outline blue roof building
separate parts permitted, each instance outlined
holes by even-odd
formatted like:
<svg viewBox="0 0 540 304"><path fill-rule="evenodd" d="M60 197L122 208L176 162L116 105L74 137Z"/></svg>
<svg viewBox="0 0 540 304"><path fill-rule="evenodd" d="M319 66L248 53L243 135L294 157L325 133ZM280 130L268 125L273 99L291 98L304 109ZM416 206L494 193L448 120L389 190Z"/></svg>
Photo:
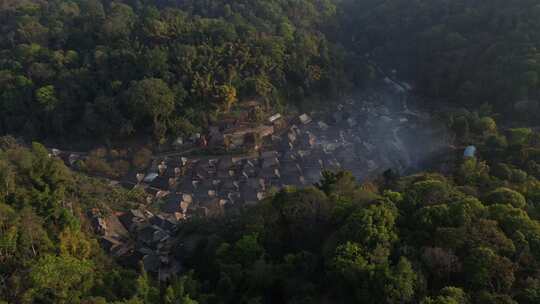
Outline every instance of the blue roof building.
<svg viewBox="0 0 540 304"><path fill-rule="evenodd" d="M466 158L470 158L475 157L476 151L476 147L472 145L470 145L465 148L463 156Z"/></svg>

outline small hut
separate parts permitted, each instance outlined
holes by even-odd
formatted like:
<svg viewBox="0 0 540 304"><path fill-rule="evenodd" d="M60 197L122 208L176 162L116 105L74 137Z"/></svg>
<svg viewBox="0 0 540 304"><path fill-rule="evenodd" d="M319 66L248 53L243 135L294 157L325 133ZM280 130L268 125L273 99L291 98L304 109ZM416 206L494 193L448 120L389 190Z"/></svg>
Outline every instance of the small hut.
<svg viewBox="0 0 540 304"><path fill-rule="evenodd" d="M472 145L466 147L463 154L464 158L474 158L476 154L476 147Z"/></svg>

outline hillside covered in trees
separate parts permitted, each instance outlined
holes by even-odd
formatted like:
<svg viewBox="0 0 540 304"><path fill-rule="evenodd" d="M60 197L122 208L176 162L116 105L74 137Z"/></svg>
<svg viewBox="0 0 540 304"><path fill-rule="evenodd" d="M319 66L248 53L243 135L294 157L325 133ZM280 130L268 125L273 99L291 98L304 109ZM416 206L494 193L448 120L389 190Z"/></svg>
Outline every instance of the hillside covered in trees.
<svg viewBox="0 0 540 304"><path fill-rule="evenodd" d="M444 0L416 1L399 0L393 1L345 1L343 7L347 13L342 26L351 30L353 37L345 43L353 50L362 55L368 54L390 68L397 68L404 78L413 80L421 94L463 106L474 107L484 104L493 105L499 112L512 113L506 118L538 118L539 71L540 7L537 1L531 0L492 1ZM351 37L349 31L343 41Z"/></svg>
<svg viewBox="0 0 540 304"><path fill-rule="evenodd" d="M38 143L27 149L8 137L2 138L0 154L0 271L0 298L8 303L383 303L537 303L540 299L540 205L539 134L525 128L498 131L492 119L465 112L454 114L451 120L466 120L471 125L483 125L487 128L473 128L465 137L478 143L479 152L476 157L458 158L451 177L435 173L422 173L401 177L389 171L374 181L358 183L349 172L325 173L320 183L303 189L286 188L253 207L227 217L193 218L179 226L175 254L184 265L183 276L158 283L141 269L123 268L107 256L98 244L86 214L94 208L122 210L136 207L143 197L135 190L129 192L69 171L61 162L49 157L47 151Z"/></svg>
<svg viewBox="0 0 540 304"><path fill-rule="evenodd" d="M229 111L238 100L256 98L273 107L283 106L288 102L302 103L305 98L332 97L347 83L343 71L343 52L321 32L336 14L336 6L330 1L179 1L175 4L171 1L63 1L6 1L0 8L0 93L0 133L17 133L33 138L66 138L76 140L83 136L108 139L133 135L152 135L155 140L164 140L166 135L189 134L208 123L219 111Z"/></svg>
<svg viewBox="0 0 540 304"><path fill-rule="evenodd" d="M73 141L96 140L109 142L129 138L150 138L160 144L177 135L188 135L202 130L223 113L234 113L239 102L254 99L277 112L329 103L342 94L369 84L380 68L414 85L414 92L436 105L439 101L451 109L439 116L455 135L456 154L447 173L423 172L404 177L391 170L372 180L358 182L349 172L325 172L320 182L305 188L284 188L249 208L227 216L189 218L176 228L174 255L182 264L182 274L161 282L140 267L128 266L107 254L94 230L89 214L96 209L103 213L136 209L145 203L146 193L110 185L110 180L93 178L69 169L40 143L24 144L9 136L0 137L0 304L22 303L149 304L288 303L414 303L429 304L540 303L540 132L531 126L538 117L540 6L534 0L432 0L426 1L376 0L0 0L0 135L11 134L31 140ZM131 167L124 155L110 168L91 153L86 169L99 168L104 172ZM153 154L146 150L132 160L144 167ZM462 147L475 144L476 154L464 156Z"/></svg>
<svg viewBox="0 0 540 304"><path fill-rule="evenodd" d="M498 129L493 119L476 112L458 112L450 114L449 124L466 121L472 127L461 137L464 142L474 141L479 151L474 157L463 157L460 150L451 175L446 176L436 173L423 173L400 177L389 171L376 180L359 184L350 173L326 173L320 183L305 189L284 189L259 205L234 218L189 223L179 233L180 244L177 253L204 283L194 295L202 302L215 303L424 303L535 303L539 301L540 216L538 156L540 134L529 129Z"/></svg>
<svg viewBox="0 0 540 304"><path fill-rule="evenodd" d="M351 89L360 87L374 75L373 60L389 70L398 69L398 76L414 82L418 93L432 98L470 107L489 104L501 112L536 118L538 110L538 40L540 9L534 0L492 1L375 1L371 0L233 1L218 0L206 1L104 1L100 0L4 1L0 4L0 50L2 54L0 64L0 134L16 133L35 138L65 138L73 141L89 135L95 138L110 139L144 135L163 142L171 135L191 134L215 119L219 114L231 111L238 101L253 99L263 100L269 108L327 103Z"/></svg>

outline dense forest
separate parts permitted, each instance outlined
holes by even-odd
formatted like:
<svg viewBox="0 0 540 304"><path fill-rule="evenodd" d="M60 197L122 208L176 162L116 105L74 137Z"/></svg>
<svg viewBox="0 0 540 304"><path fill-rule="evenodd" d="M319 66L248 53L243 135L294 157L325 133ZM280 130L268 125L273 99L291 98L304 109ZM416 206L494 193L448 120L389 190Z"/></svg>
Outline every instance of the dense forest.
<svg viewBox="0 0 540 304"><path fill-rule="evenodd" d="M136 272L118 267L104 252L91 232L85 214L91 208L106 204L114 205L116 201L129 199L129 193L120 193L113 189L107 188L104 184L74 174L67 169L61 161L50 158L47 150L40 144L33 144L31 148L26 148L20 145L11 137L2 137L0 142L0 302L6 299L10 303L77 303L84 299L91 302L89 295L103 295L112 300L117 296L127 296L134 293L138 277Z"/></svg>
<svg viewBox="0 0 540 304"><path fill-rule="evenodd" d="M123 138L134 135L145 135L162 142L170 135L189 134L206 125L221 113L230 112L238 101L257 99L274 108L329 102L350 89L362 86L374 73L368 62L374 60L390 70L397 69L399 76L414 83L419 93L432 98L470 107L491 104L501 112L536 118L540 67L536 42L539 34L540 6L532 0L494 1L369 1L302 0L298 1L224 1L104 1L100 0L4 1L0 4L0 51L2 55L0 63L0 133L16 133L37 139L66 138L72 141L89 136L100 139Z"/></svg>
<svg viewBox="0 0 540 304"><path fill-rule="evenodd" d="M471 0L441 0L419 1L396 0L392 1L345 1L345 10L352 13L343 18L343 25L354 33L352 38L346 36L342 41L349 39L348 46L360 54L367 55L402 73L402 77L412 80L421 94L469 107L477 107L482 104L491 104L501 112L516 114L522 119L538 117L539 62L540 56L538 41L540 41L540 7L537 1L531 0L491 1Z"/></svg>
<svg viewBox="0 0 540 304"><path fill-rule="evenodd" d="M540 133L532 128L511 128L518 124L533 124L538 117L540 5L534 0L432 0L428 1L380 0L0 0L0 135L11 134L30 140L80 141L147 137L162 144L173 136L197 132L224 113L232 113L241 101L256 99L270 109L309 108L315 104L328 103L348 91L368 85L375 73L374 62L414 85L415 93L460 109L441 116L455 135L457 148L475 143L477 154L466 158L458 148L449 174L423 173L403 177L390 169L376 179L359 183L349 172L325 172L321 182L309 187L281 189L255 206L224 218L191 218L178 228L176 255L183 265L182 275L162 283L140 267L123 267L105 252L92 229L88 213L92 210L126 210L136 208L146 196L138 190L127 190L70 170L40 143L24 144L10 136L0 137L0 304L23 303L162 303L171 304L268 303L416 303L429 304L540 303Z"/></svg>
<svg viewBox="0 0 540 304"><path fill-rule="evenodd" d="M321 30L329 25L337 9L331 1L179 1L176 5L168 6L172 1L109 1L92 0L84 1L7 1L0 8L0 50L1 54L0 67L0 133L17 133L33 138L68 138L74 141L88 136L99 139L124 137L135 134L152 135L155 140L163 141L168 134L190 134L213 119L217 113L227 111L239 100L255 98L272 107L284 106L291 101L299 105L306 99L314 100L337 95L339 89L346 85L343 63L344 52L328 40Z"/></svg>

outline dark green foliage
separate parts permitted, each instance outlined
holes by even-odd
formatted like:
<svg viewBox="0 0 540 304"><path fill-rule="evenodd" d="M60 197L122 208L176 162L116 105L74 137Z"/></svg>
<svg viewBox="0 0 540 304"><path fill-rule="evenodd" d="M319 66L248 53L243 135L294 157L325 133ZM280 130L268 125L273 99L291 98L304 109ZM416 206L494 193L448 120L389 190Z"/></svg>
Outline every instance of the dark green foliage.
<svg viewBox="0 0 540 304"><path fill-rule="evenodd" d="M206 235L198 240L202 250L191 254L213 257L211 263L190 257L189 264L204 280L208 280L217 302L230 303L239 298L244 302L254 301L326 303L452 303L530 303L537 299L538 261L540 257L540 224L538 220L538 192L540 181L523 171L536 156L531 150L534 143L528 140L520 143L516 153L516 146L499 145L497 154L490 153L490 136L500 136L496 129L489 129L491 135L485 137L485 127L470 130L469 137L477 139L478 154L475 158L457 159L455 175L445 177L439 174L420 174L393 178L389 183L387 173L378 184L358 184L349 173L326 173L316 188L283 190L233 221L202 224ZM192 227L181 232L182 237L190 238ZM534 139L535 133L526 136Z"/></svg>
<svg viewBox="0 0 540 304"><path fill-rule="evenodd" d="M30 270L29 276L31 289L24 296L25 299L32 299L27 302L41 302L48 303L55 302L60 303L79 302L84 295L88 293L93 284L93 267L92 263L86 260L80 260L74 257L68 256L56 256L46 255L37 262Z"/></svg>
<svg viewBox="0 0 540 304"><path fill-rule="evenodd" d="M322 32L336 15L336 7L333 1L302 0L297 2L271 1L153 1L106 1L102 0L80 1L53 0L49 1L28 1L0 6L0 114L0 134L13 133L50 139L65 138L76 140L86 137L110 139L130 135L151 135L160 142L167 136L194 132L194 126L202 127L218 112L229 111L237 101L256 98L269 107L287 102L303 105L304 99L315 101L338 95L338 89L347 86L343 52L335 43L331 43Z"/></svg>
<svg viewBox="0 0 540 304"><path fill-rule="evenodd" d="M465 304L469 303L468 298L466 294L462 289L453 287L446 287L441 290L439 295L435 298L429 297L422 300L421 304Z"/></svg>
<svg viewBox="0 0 540 304"><path fill-rule="evenodd" d="M413 184L407 189L406 194L406 202L412 204L411 208L417 208L446 202L448 199L450 194L449 192L448 185L445 181L433 180L423 180L425 181L420 181Z"/></svg>
<svg viewBox="0 0 540 304"><path fill-rule="evenodd" d="M417 1L399 0L386 2L345 0L344 5L344 28L351 29L355 38L347 44L362 54L369 53L372 59L380 62L389 69L398 69L399 75L413 79L422 94L447 100L456 104L478 108L487 102L498 112L508 117L514 117L520 121L538 118L538 103L534 102L539 90L538 74L540 70L538 62L540 54L535 46L539 36L540 8L535 0L517 0L513 1L449 0ZM467 130L477 127L461 118L454 124L459 137L466 136ZM347 37L352 34L348 32L341 35Z"/></svg>
<svg viewBox="0 0 540 304"><path fill-rule="evenodd" d="M522 145L527 144L532 134L532 130L527 128L517 128L513 129L509 129L507 132L508 143L511 145Z"/></svg>
<svg viewBox="0 0 540 304"><path fill-rule="evenodd" d="M133 271L123 270L117 266L104 254L93 234L88 232L87 221L84 215L93 206L92 199L107 203L114 202L110 192L101 197L96 193L106 187L98 182L93 185L85 182L85 187L79 187L82 178L68 170L61 161L48 156L48 152L42 145L34 143L31 149L22 147L7 138L1 138L0 159L1 172L0 177L0 281L0 299L4 299L11 303L80 303L89 300L95 296L111 301L132 298L136 275Z"/></svg>
<svg viewBox="0 0 540 304"><path fill-rule="evenodd" d="M388 186L396 188L378 191L376 187L357 184L348 173L326 173L318 186L322 191L314 189L285 189L242 216L237 221L218 224L211 232L208 223L203 224L208 234L199 244L203 247L212 240L223 239L221 246L207 245L205 250L215 251L212 272L198 272L202 268L208 267L208 261L189 264L202 277L209 280L218 302L231 303L240 297L245 302L261 299L271 302L350 303L513 303L518 300L529 301L536 299L540 230L540 224L528 214L529 207L521 190L539 183L533 179L511 178L519 166L500 165L498 177L491 176L487 160L472 159L475 165L470 167L474 178L462 179L460 171L452 178L434 174L421 174L400 178ZM480 194L478 199L462 191L467 187L471 188L470 192ZM500 186L499 177L509 177L505 187ZM454 183L463 183L467 186L457 187ZM190 237L190 228L183 237ZM532 191L530 199L537 199Z"/></svg>
<svg viewBox="0 0 540 304"><path fill-rule="evenodd" d="M471 287L476 289L485 289L502 292L508 291L511 287L515 279L514 276L512 262L506 258L498 256L495 252L487 248L481 247L474 249L464 261L464 267L468 273L468 281Z"/></svg>
<svg viewBox="0 0 540 304"><path fill-rule="evenodd" d="M135 125L148 125L152 126L154 136L156 140L161 141L163 140L167 130L166 122L168 121L175 108L175 101L174 94L163 80L154 78L149 78L137 82L133 82L128 89L127 94L127 99L128 107L134 118Z"/></svg>
<svg viewBox="0 0 540 304"><path fill-rule="evenodd" d="M524 208L526 205L526 201L523 195L516 191L506 188L499 188L488 194L484 200L490 204L509 204L517 208Z"/></svg>
<svg viewBox="0 0 540 304"><path fill-rule="evenodd" d="M94 207L115 206L119 209L134 205L145 196L134 192L118 192L69 171L39 144L25 149L9 138L2 138L0 157L0 225L1 233L0 269L9 287L0 289L2 298L19 303L104 303L108 302L127 303L359 303L536 303L538 296L538 262L540 258L540 224L538 220L538 180L520 169L535 157L534 153L515 153L514 147L503 148L500 155L484 154L486 143L479 140L477 157L458 161L455 175L426 174L380 179L380 183L359 184L350 173L326 173L318 185L303 189L285 188L256 206L223 218L194 218L179 227L177 238L181 242L176 251L187 273L159 286L144 270L140 273L118 267L103 254L92 234L85 230L85 211ZM142 149L133 162L144 168L150 154ZM111 152L97 148L91 155L101 157ZM521 150L531 149L530 143L523 143ZM484 130L479 129L469 135L475 137Z"/></svg>
<svg viewBox="0 0 540 304"><path fill-rule="evenodd" d="M476 145L477 157L462 159L459 152L453 175L423 174L401 177L388 170L382 183L359 184L349 172L325 173L322 182L307 189L283 189L257 206L228 218L194 219L179 227L177 255L187 272L159 286L148 272L121 268L106 256L89 230L86 214L91 208L131 208L140 204L145 195L111 188L95 180L72 173L39 143L25 149L10 138L0 138L0 303L384 303L462 304L471 303L538 303L540 299L540 135L529 128L499 129L494 111L523 119L537 119L540 59L534 44L539 40L540 10L536 0L501 1L459 0L410 1L257 0L205 1L3 0L0 7L0 134L17 133L33 137L84 139L89 136L108 139L132 135L150 135L161 144L169 135L190 135L245 99L257 99L270 109L292 102L297 106L335 96L352 84L360 85L375 78L375 67L363 60L365 54L385 69L399 68L398 78L414 79L417 93L473 108L447 114L449 127L456 133L456 146ZM114 177L113 170L130 170L125 158L110 166L98 150L78 167L89 172ZM142 148L131 160L133 166L142 171L150 164L151 151Z"/></svg>

